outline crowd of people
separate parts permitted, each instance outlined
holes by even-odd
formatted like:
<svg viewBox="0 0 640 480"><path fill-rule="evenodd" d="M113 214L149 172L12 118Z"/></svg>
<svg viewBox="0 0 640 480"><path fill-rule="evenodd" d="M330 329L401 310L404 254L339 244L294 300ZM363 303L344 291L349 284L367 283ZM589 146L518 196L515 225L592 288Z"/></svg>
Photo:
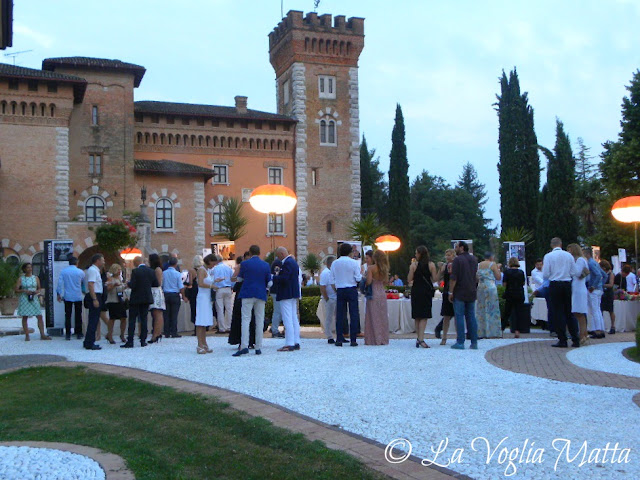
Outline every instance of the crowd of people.
<svg viewBox="0 0 640 480"><path fill-rule="evenodd" d="M160 342L164 338L178 338L178 313L182 305L189 306L197 342L196 353L204 354L213 352L207 343L207 331L216 326L218 334L228 334L228 343L238 346L234 356L247 355L252 348L257 355L262 354L266 299L272 297L271 336L285 339L280 353L300 350L300 325L297 305L304 284L302 272L295 259L284 247L278 247L271 265L261 259L259 246L253 245L245 254L235 259L235 268L228 267L221 255L195 256L191 268L181 271L174 255L163 265L158 254L150 254L147 265L142 257L135 258L128 282L124 282L122 265L115 263L105 273L103 255L95 254L87 271L78 269L76 257L69 258L69 266L61 272L56 290L58 301L65 304L65 339L71 340L73 315L73 333L89 351L102 349L96 343L100 319L107 325L106 340L112 345L115 322L120 322L121 348L133 348L137 327L141 346ZM445 252L445 262L435 266L425 245L418 246L410 265L407 281L411 294L411 317L415 320L416 348L429 348L424 336L428 319L432 318L432 300L438 284L443 286L441 321L436 328L436 336L445 346L451 318L456 322L457 338L451 349L465 349L465 340L470 340L470 348L477 349L478 338L502 338L503 325L508 324L517 339L523 320L523 308L527 280L517 258L511 257L503 273L490 252L479 262L470 252L466 242L461 241ZM567 329L574 348L586 344L592 339L606 336L602 312L609 312L611 320L610 334L615 334L614 289L638 290L637 278L627 264L615 277L608 261L595 262L591 250L572 243L563 251L560 238L551 240L551 251L532 269L530 286L534 295L547 299L548 319L546 327L558 337L557 347L568 347ZM386 345L389 341L386 286L402 286L403 282L395 275L390 275L387 255L381 250L365 252L363 264L352 245L345 243L339 246L338 257L327 256L318 281L325 304L324 333L329 344L358 346L358 338L364 336L364 345ZM27 320L30 315L37 318L41 339L48 341L37 295L41 287L29 263L22 265L23 274L15 287L20 296L18 314L22 316L26 340L30 340ZM364 335L360 331L359 294L366 296ZM503 283L505 305L501 315L496 283ZM83 336L82 307L88 310L87 328ZM152 332L148 339L147 318L151 312Z"/></svg>

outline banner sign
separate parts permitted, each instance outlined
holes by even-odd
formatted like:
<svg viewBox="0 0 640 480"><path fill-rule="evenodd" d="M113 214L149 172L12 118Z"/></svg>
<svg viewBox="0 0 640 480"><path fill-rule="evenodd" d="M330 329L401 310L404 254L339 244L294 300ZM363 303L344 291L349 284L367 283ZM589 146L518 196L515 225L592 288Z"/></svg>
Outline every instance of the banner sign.
<svg viewBox="0 0 640 480"><path fill-rule="evenodd" d="M60 329L60 335L65 325L65 315L64 302L56 302L56 290L60 272L70 264L68 260L73 254L73 240L45 240L44 244L45 264L44 284L45 292L45 300L46 328Z"/></svg>
<svg viewBox="0 0 640 480"><path fill-rule="evenodd" d="M508 262L510 258L515 257L518 261L520 266L519 269L524 272L525 280L528 279L528 275L526 267L525 252L525 242L504 242L505 255L506 259L506 265L504 266L505 270L508 268ZM529 303L529 298L528 294L527 281L525 281L524 287L524 293L525 303Z"/></svg>

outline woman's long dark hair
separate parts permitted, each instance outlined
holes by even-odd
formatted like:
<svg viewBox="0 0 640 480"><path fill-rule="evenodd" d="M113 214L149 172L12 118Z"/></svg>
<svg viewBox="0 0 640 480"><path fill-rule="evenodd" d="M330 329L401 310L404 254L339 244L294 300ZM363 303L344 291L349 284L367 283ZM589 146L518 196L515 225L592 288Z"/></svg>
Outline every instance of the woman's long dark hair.
<svg viewBox="0 0 640 480"><path fill-rule="evenodd" d="M161 264L159 255L154 253L149 255L149 267L154 270L159 267L162 268L162 264Z"/></svg>
<svg viewBox="0 0 640 480"><path fill-rule="evenodd" d="M429 269L430 257L429 251L428 250L426 246L422 245L421 245L416 248L416 252L419 254L419 258L417 259L420 265L424 268Z"/></svg>

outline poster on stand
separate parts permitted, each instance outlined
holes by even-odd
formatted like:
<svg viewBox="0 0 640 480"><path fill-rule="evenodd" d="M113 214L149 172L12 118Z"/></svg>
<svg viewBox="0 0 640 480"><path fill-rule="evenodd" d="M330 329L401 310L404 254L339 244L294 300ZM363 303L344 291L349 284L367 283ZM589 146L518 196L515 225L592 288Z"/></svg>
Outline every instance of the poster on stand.
<svg viewBox="0 0 640 480"><path fill-rule="evenodd" d="M529 303L528 289L526 280L528 276L526 265L526 259L525 255L526 251L524 242L504 242L503 245L505 252L506 261L504 269L508 268L508 263L509 259L513 257L517 258L520 266L519 269L524 272L525 278L524 293L525 303Z"/></svg>
<svg viewBox="0 0 640 480"><path fill-rule="evenodd" d="M69 265L69 259L73 254L73 240L45 240L44 244L45 262L45 272L44 276L45 280L43 287L45 290L45 303L46 327L51 334L58 335L62 335L65 324L65 310L64 303L56 300L56 290L60 272Z"/></svg>
<svg viewBox="0 0 640 480"><path fill-rule="evenodd" d="M620 248L618 250L618 257L619 261L623 264L623 263L627 262L627 260L626 249Z"/></svg>

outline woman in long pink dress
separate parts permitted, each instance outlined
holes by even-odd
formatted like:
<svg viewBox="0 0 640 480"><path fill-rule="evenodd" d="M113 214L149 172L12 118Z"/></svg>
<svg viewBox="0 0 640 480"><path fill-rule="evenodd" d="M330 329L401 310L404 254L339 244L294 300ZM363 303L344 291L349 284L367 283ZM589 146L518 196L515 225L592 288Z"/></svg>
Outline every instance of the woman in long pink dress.
<svg viewBox="0 0 640 480"><path fill-rule="evenodd" d="M372 298L366 299L365 332L365 345L387 345L389 342L389 330L387 310L387 300L384 285L388 278L389 274L389 263L386 254L380 250L376 250L373 255L374 265L370 265L367 270L366 285L372 285Z"/></svg>

